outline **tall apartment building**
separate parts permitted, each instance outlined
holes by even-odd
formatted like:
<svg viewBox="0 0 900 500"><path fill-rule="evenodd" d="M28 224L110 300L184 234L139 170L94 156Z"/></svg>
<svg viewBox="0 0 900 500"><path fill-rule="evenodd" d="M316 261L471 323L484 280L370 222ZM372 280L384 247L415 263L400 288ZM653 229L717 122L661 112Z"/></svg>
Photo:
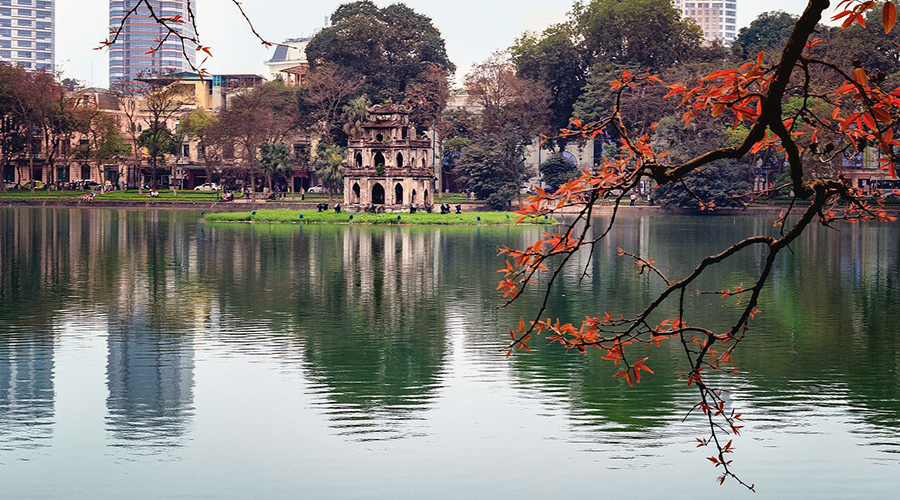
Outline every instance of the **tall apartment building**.
<svg viewBox="0 0 900 500"><path fill-rule="evenodd" d="M737 23L736 18L737 0L698 1L694 0L674 0L675 6L682 11L683 16L693 19L703 29L705 41L710 42L718 40L729 46L735 39L737 34Z"/></svg>
<svg viewBox="0 0 900 500"><path fill-rule="evenodd" d="M55 0L0 0L0 62L19 65L29 69L44 69L53 70L55 66L54 33L55 23Z"/></svg>
<svg viewBox="0 0 900 500"><path fill-rule="evenodd" d="M192 46L187 47L187 60L184 54L181 41L178 37L170 36L158 51L151 54L146 53L157 45L158 41L165 38L167 30L151 18L149 10L145 5L141 5L137 11L126 19L120 35L116 43L111 46L109 52L109 78L111 87L145 76L191 71L191 64L196 62L196 47ZM189 8L196 15L196 0L149 0L154 12L160 17L171 18L178 15L186 21L189 19ZM138 4L138 0L109 0L110 29L119 29L126 14ZM190 38L196 36L191 22L185 22L176 26L183 36Z"/></svg>

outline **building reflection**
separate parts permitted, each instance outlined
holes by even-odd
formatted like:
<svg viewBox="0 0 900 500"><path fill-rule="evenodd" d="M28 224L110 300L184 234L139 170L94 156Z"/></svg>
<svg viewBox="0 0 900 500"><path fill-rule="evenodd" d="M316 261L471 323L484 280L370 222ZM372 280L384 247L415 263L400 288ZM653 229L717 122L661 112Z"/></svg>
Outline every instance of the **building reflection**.
<svg viewBox="0 0 900 500"><path fill-rule="evenodd" d="M52 425L54 421L55 409L53 343L52 338L32 338L19 342L7 337L0 346L0 448L40 446L42 441L52 436Z"/></svg>
<svg viewBox="0 0 900 500"><path fill-rule="evenodd" d="M59 222L56 218L34 211L22 213L6 210L0 212L0 449L10 449L43 446L48 438L52 437L55 414L54 362L55 330L58 315L56 291L65 290L66 274L56 229Z"/></svg>
<svg viewBox="0 0 900 500"><path fill-rule="evenodd" d="M108 334L107 381L107 428L122 445L139 447L180 445L193 417L194 356L190 338L181 334L167 332L165 328L151 324L145 312L137 312L110 322Z"/></svg>
<svg viewBox="0 0 900 500"><path fill-rule="evenodd" d="M203 324L203 317L209 306L208 297L191 286L196 266L195 241L186 233L184 224L164 224L152 219L148 224L123 226L117 237L123 244L109 253L117 255L118 272L109 285L113 292L107 301L107 410L106 425L117 445L144 449L182 445L192 422L194 409L194 325Z"/></svg>

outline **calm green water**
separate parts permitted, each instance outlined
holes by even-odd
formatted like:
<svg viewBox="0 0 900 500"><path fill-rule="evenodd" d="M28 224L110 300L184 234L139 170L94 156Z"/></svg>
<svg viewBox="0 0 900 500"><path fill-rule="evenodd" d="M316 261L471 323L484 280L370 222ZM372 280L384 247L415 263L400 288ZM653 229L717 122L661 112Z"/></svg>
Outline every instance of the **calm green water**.
<svg viewBox="0 0 900 500"><path fill-rule="evenodd" d="M504 333L537 298L514 310L496 311L497 246L530 243L538 229L203 226L193 212L0 208L0 498L382 498L386 499L475 498L722 498L898 498L900 473L900 226L844 227L841 232L817 229L802 238L779 262L751 336L737 359L743 373L725 380L748 423L744 437L737 439L736 469L760 489L756 497L733 485L715 486L716 472L690 442L704 433L700 420L680 421L696 396L672 374L682 369L675 345L650 352L656 374L635 390L623 387L597 355L575 356L541 344L533 354L504 359ZM660 283L634 274L634 265L615 257L616 246L653 257L675 276L688 271L698 258L745 234L773 229L769 218L627 217L591 261L581 257L591 276L579 285L580 269L571 268L558 288L552 311L575 320L591 310L634 312L659 291ZM761 257L750 252L709 277L710 288L748 282ZM714 296L693 297L694 319L718 325L735 306Z"/></svg>

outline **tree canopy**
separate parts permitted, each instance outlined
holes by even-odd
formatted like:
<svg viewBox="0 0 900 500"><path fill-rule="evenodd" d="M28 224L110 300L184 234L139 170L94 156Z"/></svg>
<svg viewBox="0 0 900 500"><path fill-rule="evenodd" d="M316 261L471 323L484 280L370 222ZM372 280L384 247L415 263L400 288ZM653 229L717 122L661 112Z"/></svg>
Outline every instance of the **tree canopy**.
<svg viewBox="0 0 900 500"><path fill-rule="evenodd" d="M399 102L403 101L410 83L417 81L432 64L449 73L455 72L455 67L448 58L443 37L429 18L402 4L396 4L381 8L367 0L341 5L331 17L332 25L318 32L307 47L307 55L314 71L322 64L329 63L334 64L364 78L364 92L377 102L390 99Z"/></svg>
<svg viewBox="0 0 900 500"><path fill-rule="evenodd" d="M569 15L569 21L552 26L539 35L528 33L519 38L510 50L518 75L540 83L551 91L552 123L555 129L565 128L573 115L577 116L578 101L591 85L591 79L606 86L610 80L605 73L608 68L650 69L660 71L679 63L708 56L710 50L702 48L703 33L693 21L683 19L670 0L592 0L586 3L576 3Z"/></svg>
<svg viewBox="0 0 900 500"><path fill-rule="evenodd" d="M760 51L776 51L783 47L787 42L799 17L781 11L762 13L747 26L740 29L731 47L736 57L743 60L755 58Z"/></svg>

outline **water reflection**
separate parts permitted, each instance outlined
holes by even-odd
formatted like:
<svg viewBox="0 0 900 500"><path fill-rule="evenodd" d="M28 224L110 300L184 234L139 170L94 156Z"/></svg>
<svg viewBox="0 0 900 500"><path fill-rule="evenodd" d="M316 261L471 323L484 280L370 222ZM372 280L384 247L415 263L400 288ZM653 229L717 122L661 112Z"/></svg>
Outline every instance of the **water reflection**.
<svg viewBox="0 0 900 500"><path fill-rule="evenodd" d="M124 445L142 447L183 445L193 413L194 360L190 337L174 332L163 326L151 324L146 312L120 311L115 317L123 319L110 321L108 336L107 388L107 427L115 439Z"/></svg>
<svg viewBox="0 0 900 500"><path fill-rule="evenodd" d="M0 449L12 450L21 447L39 446L46 438L51 437L53 420L55 414L53 372L54 368L53 355L53 342L51 338L43 338L25 343L0 346Z"/></svg>
<svg viewBox="0 0 900 500"><path fill-rule="evenodd" d="M0 451L40 446L51 436L55 413L54 372L55 325L58 314L60 293L65 290L66 270L54 219L35 211L16 217L6 211L0 211Z"/></svg>
<svg viewBox="0 0 900 500"><path fill-rule="evenodd" d="M196 213L155 211L0 209L0 465L28 449L54 450L81 415L96 415L99 437L83 438L94 453L84 459L100 464L105 453L146 465L164 457L237 456L265 442L265 453L253 458L284 481L301 465L310 477L323 477L351 461L366 479L385 478L381 464L401 463L424 481L459 466L469 484L487 485L497 476L486 473L495 456L533 462L548 457L585 465L594 473L621 467L624 456L636 464L663 464L674 476L694 476L692 450L684 440L700 430L697 421L680 422L696 395L671 375L682 368L682 354L673 345L649 352L655 374L634 390L624 387L599 355L576 356L537 342L533 353L505 359L503 332L542 299L533 294L511 309L496 309L497 246L524 246L537 237L537 229L202 225ZM741 449L761 450L740 457L762 469L752 480L783 485L774 465L811 476L825 474L821 456L836 464L852 453L855 482L877 475L870 462L896 468L900 442L900 334L895 317L900 294L900 230L893 226L847 227L840 233L817 229L802 237L779 261L762 301L760 315L737 360L743 372L723 381L751 423ZM688 272L699 258L744 235L774 230L766 217L664 218L626 217L593 256L579 255L555 287L549 314L577 321L584 313L610 311L633 314L662 289L660 281L636 276L633 263L615 257L617 246L652 257L674 277ZM747 251L729 265L711 269L704 288L748 282L763 256ZM690 296L691 320L718 326L737 306L714 296ZM97 361L98 379L67 385L53 374ZM80 407L57 397L69 387L89 387L104 398ZM228 407L244 416L239 425L245 449L222 449L222 434L237 440ZM671 498L691 497L695 483L677 482ZM880 493L896 487L896 478L870 484ZM438 461L446 453L444 468L428 468L421 455ZM530 487L553 483L536 472ZM88 345L99 346L100 357L80 353ZM847 444L837 455L829 447L835 440ZM218 480L206 482L206 491L216 491ZM94 344L72 341L81 338L98 339ZM486 461L471 461L476 449ZM322 464L316 475L310 463Z"/></svg>
<svg viewBox="0 0 900 500"><path fill-rule="evenodd" d="M317 385L316 391L323 395L323 409L345 435L363 439L388 439L402 437L415 432L408 423L434 399L446 353L445 330L442 320L444 303L438 292L441 283L440 264L440 231L399 229L373 230L366 229L341 231L339 242L327 241L333 258L319 262L319 274L309 282L309 292L302 297L296 309L296 319L305 341L304 358L308 364L310 377ZM318 246L324 239L310 238ZM327 255L329 250L320 247L321 253ZM336 316L333 311L344 311Z"/></svg>

